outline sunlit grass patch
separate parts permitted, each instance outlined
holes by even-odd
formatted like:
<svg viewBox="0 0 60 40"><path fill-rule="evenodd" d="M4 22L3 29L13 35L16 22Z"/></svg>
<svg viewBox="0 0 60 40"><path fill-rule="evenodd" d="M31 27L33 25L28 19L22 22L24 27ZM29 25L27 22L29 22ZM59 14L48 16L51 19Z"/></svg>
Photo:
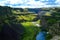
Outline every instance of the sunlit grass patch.
<svg viewBox="0 0 60 40"><path fill-rule="evenodd" d="M23 40L35 40L36 38L37 33L40 31L40 28L39 28L32 23L33 22L23 22L22 24L25 28L25 30L26 28L25 33L23 37Z"/></svg>
<svg viewBox="0 0 60 40"><path fill-rule="evenodd" d="M32 22L23 22L22 25L27 27L32 26L34 26Z"/></svg>

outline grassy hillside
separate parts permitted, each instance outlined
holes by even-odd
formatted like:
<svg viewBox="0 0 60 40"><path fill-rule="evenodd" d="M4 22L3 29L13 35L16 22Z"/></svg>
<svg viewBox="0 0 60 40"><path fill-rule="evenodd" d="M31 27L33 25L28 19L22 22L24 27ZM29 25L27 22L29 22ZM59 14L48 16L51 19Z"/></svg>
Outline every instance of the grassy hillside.
<svg viewBox="0 0 60 40"><path fill-rule="evenodd" d="M0 22L1 20L0 25L0 33L2 29L4 24L6 23L6 24L10 26L12 23L18 25L16 24L18 24L22 25L25 29L23 35L24 36L20 38L19 39L21 40L21 39L22 38L22 40L30 40L35 40L36 35L40 30L41 29L37 26L35 25L38 24L39 24L39 20L35 21L36 23L37 24L32 23L34 19L35 19L37 15L32 12L27 12L29 11L24 9L24 11L23 12L18 9L16 9L8 7L0 7L1 8L0 11L0 20L1 18ZM17 26L15 27L17 28L19 27ZM19 29L23 29L21 28L19 28ZM13 27L13 26L12 25L12 27ZM19 30L18 29L18 31L19 31Z"/></svg>

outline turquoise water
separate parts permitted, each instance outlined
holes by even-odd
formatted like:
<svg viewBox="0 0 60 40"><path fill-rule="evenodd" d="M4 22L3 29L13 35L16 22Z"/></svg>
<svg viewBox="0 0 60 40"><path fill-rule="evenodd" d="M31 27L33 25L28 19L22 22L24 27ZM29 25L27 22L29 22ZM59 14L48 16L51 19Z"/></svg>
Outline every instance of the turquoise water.
<svg viewBox="0 0 60 40"><path fill-rule="evenodd" d="M38 33L36 37L36 40L46 40L46 36L47 32L43 31L42 31Z"/></svg>

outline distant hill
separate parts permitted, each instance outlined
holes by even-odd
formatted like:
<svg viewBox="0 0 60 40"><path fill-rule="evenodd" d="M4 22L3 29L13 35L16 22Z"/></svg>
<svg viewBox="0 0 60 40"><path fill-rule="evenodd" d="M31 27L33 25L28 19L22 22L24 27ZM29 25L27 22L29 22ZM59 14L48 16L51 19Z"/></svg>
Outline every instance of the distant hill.
<svg viewBox="0 0 60 40"><path fill-rule="evenodd" d="M11 10L16 10L14 11L20 10L22 12L25 10L22 8L13 8L6 6L0 6L0 11L1 13L0 14L5 13L11 13ZM28 12L32 12L37 14L39 12L43 10L40 8L27 8Z"/></svg>
<svg viewBox="0 0 60 40"><path fill-rule="evenodd" d="M19 11L23 12L23 9L21 8L13 8L13 10L21 10Z"/></svg>
<svg viewBox="0 0 60 40"><path fill-rule="evenodd" d="M28 11L31 12L37 13L43 10L40 8L27 8ZM15 10L20 10L22 12L25 10L21 8L12 8Z"/></svg>
<svg viewBox="0 0 60 40"><path fill-rule="evenodd" d="M28 8L28 11L32 12L37 13L43 10L40 8Z"/></svg>

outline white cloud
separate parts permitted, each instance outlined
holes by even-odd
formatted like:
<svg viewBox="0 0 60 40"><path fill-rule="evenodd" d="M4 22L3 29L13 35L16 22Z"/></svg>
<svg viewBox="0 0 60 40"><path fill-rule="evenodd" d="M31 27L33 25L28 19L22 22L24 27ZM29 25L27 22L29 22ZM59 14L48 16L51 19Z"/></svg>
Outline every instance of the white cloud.
<svg viewBox="0 0 60 40"><path fill-rule="evenodd" d="M7 2L11 3L9 4L14 4L23 3L23 0L8 0Z"/></svg>
<svg viewBox="0 0 60 40"><path fill-rule="evenodd" d="M60 4L60 0L56 0L56 3Z"/></svg>
<svg viewBox="0 0 60 40"><path fill-rule="evenodd" d="M0 5L4 6L16 7L18 7L21 8L19 7L23 8L27 7L28 8L34 8L47 7L56 7L60 6L60 0L57 0L55 3L59 4L57 5L45 5L47 4L40 1L30 0L2 0L4 1L0 1ZM20 4L22 5L17 5ZM43 1L44 1L45 0L43 0ZM8 4L8 5L7 6L7 4ZM14 6L14 5L15 5L16 6Z"/></svg>

